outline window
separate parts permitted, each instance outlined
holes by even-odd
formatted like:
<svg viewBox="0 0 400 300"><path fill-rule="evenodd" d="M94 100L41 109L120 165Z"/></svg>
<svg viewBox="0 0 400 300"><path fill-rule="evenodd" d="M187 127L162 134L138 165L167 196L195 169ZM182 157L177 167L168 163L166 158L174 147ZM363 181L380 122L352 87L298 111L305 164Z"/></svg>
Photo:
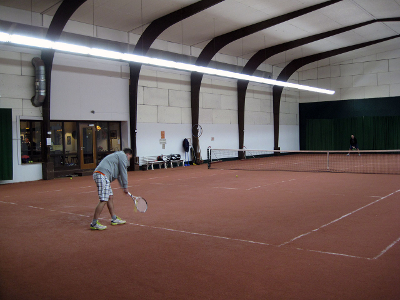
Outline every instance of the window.
<svg viewBox="0 0 400 300"><path fill-rule="evenodd" d="M77 138L77 126L76 122L64 122L64 130L65 134L64 135L65 155L64 166L69 167L77 167L78 165L78 156L77 149L78 145Z"/></svg>
<svg viewBox="0 0 400 300"><path fill-rule="evenodd" d="M54 169L65 166L64 165L63 141L63 137L62 122L50 122L51 139L50 154L50 158L53 163L54 163Z"/></svg>
<svg viewBox="0 0 400 300"><path fill-rule="evenodd" d="M96 134L97 156L97 163L99 163L104 157L113 152L121 150L120 139L121 134L120 133L120 122L96 122Z"/></svg>
<svg viewBox="0 0 400 300"><path fill-rule="evenodd" d="M80 163L80 152L84 145L79 145L79 122L68 122L54 121L50 123L50 136L51 140L50 151L50 161L54 163L55 170L73 169L77 169L81 168ZM20 120L20 127L21 151L21 163L25 164L37 162L42 162L41 140L42 128L42 121L24 120ZM96 133L97 164L107 155L113 152L121 150L121 126L120 122L95 122Z"/></svg>
<svg viewBox="0 0 400 300"><path fill-rule="evenodd" d="M108 122L97 122L96 127L96 135L97 151L98 153L103 152L108 152L109 150L108 142L109 134L108 126Z"/></svg>
<svg viewBox="0 0 400 300"><path fill-rule="evenodd" d="M21 162L24 164L29 163L40 162L42 161L41 148L41 129L42 121L20 121L20 128L21 150Z"/></svg>
<svg viewBox="0 0 400 300"><path fill-rule="evenodd" d="M75 168L79 167L78 156L77 126L76 122L50 122L51 139L50 156L51 161L54 163L54 169L65 168Z"/></svg>
<svg viewBox="0 0 400 300"><path fill-rule="evenodd" d="M121 151L121 145L120 138L121 140L120 127L120 123L118 122L109 122L109 126L110 130L109 135L110 133L110 151Z"/></svg>

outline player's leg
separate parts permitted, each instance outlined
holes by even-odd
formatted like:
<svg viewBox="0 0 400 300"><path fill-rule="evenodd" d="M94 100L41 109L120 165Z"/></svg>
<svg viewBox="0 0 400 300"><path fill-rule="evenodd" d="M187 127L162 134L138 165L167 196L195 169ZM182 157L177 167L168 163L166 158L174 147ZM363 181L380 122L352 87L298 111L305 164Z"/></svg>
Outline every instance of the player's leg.
<svg viewBox="0 0 400 300"><path fill-rule="evenodd" d="M98 219L103 209L107 202L105 201L99 201L99 202L96 207L95 210L93 219L95 220L99 220Z"/></svg>
<svg viewBox="0 0 400 300"><path fill-rule="evenodd" d="M114 210L113 195L110 195L108 202L107 201L107 206L109 211L112 218L111 223L111 225L118 225L125 224L126 222L126 221L121 219L120 217L116 216Z"/></svg>
<svg viewBox="0 0 400 300"><path fill-rule="evenodd" d="M103 230L107 228L107 226L102 225L98 220L100 216L103 209L107 202L105 201L99 201L99 202L96 207L95 210L92 222L90 226L91 229L94 230Z"/></svg>
<svg viewBox="0 0 400 300"><path fill-rule="evenodd" d="M109 212L112 218L115 215L114 210L113 195L110 195L109 198L108 202L107 200L107 205Z"/></svg>
<svg viewBox="0 0 400 300"><path fill-rule="evenodd" d="M90 226L91 229L96 230L103 230L107 228L108 227L101 224L100 224L98 220L104 207L109 199L111 187L110 188L110 183L106 176L103 175L98 173L94 173L93 178L97 186L99 199L99 203L97 205L95 209L94 216Z"/></svg>

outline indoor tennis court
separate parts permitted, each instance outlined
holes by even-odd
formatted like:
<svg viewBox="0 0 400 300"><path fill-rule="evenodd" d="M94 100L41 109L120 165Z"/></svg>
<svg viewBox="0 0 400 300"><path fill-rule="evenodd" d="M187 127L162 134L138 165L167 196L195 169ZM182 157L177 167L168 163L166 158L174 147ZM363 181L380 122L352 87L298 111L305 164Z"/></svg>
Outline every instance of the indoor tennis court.
<svg viewBox="0 0 400 300"><path fill-rule="evenodd" d="M129 173L129 188L132 193L147 198L149 209L143 214L134 212L132 200L118 189L118 183L114 181L116 213L128 222L124 225L110 226L107 208L103 211L101 223L109 227L104 231L91 231L88 227L98 200L94 183L91 176L59 178L54 180L11 184L2 186L0 197L1 247L1 299L288 299L398 299L400 295L400 237L399 220L400 198L399 175L268 171L258 171L209 169L204 165Z"/></svg>

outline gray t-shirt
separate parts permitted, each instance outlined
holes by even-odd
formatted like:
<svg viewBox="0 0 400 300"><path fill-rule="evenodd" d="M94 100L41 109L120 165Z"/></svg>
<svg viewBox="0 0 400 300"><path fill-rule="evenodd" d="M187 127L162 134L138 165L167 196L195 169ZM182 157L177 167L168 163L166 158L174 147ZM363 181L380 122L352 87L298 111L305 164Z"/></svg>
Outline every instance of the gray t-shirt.
<svg viewBox="0 0 400 300"><path fill-rule="evenodd" d="M95 171L98 171L106 175L110 182L114 181L117 178L122 188L127 188L128 184L127 170L128 164L128 160L126 155L123 151L119 151L108 155L104 158L96 168Z"/></svg>

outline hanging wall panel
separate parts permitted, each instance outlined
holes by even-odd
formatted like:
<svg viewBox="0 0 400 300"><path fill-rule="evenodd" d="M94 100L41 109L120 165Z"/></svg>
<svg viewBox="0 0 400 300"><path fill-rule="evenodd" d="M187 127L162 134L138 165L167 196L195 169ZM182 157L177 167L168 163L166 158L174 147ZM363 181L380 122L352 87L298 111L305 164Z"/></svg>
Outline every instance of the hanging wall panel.
<svg viewBox="0 0 400 300"><path fill-rule="evenodd" d="M0 169L0 180L12 180L13 178L12 150L12 109L0 109Z"/></svg>

